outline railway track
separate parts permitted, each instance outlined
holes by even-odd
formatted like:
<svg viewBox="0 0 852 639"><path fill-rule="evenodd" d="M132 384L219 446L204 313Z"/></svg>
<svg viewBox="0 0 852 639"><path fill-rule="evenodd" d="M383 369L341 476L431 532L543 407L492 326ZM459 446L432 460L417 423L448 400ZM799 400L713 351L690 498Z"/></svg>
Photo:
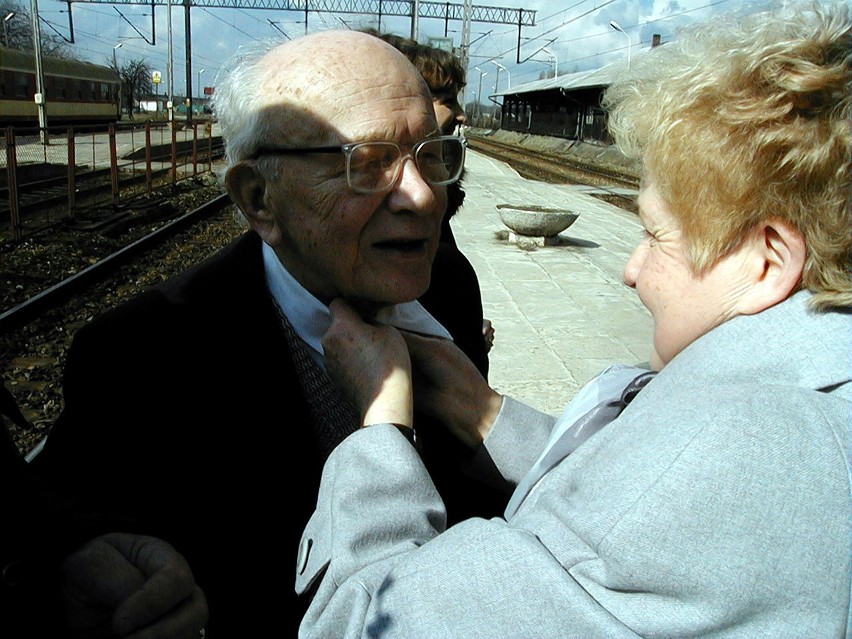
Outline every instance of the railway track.
<svg viewBox="0 0 852 639"><path fill-rule="evenodd" d="M55 308L95 282L109 278L128 260L142 255L153 246L173 237L180 231L199 221L219 213L230 204L230 199L226 194L222 194L196 208L164 224L155 230L131 242L119 250L104 257L93 264L77 272L10 309L0 314L0 334L10 331L32 320L47 310Z"/></svg>
<svg viewBox="0 0 852 639"><path fill-rule="evenodd" d="M639 187L639 179L627 172L598 166L563 154L550 153L519 147L478 135L469 135L467 138L470 148L508 163L525 178L560 184L577 184L592 187L601 193L591 193L623 208L635 212L635 192Z"/></svg>
<svg viewBox="0 0 852 639"><path fill-rule="evenodd" d="M128 234L115 238L105 238L97 231L67 233L58 229L29 240L16 249L29 252L34 267L49 261L70 264L57 257L74 258L73 263L86 265L70 275L60 272L69 267L61 266L52 283L44 277L28 277L23 266L15 280L7 281L8 252L0 257L5 272L1 286L7 290L22 286L27 299L0 312L0 371L7 387L14 395L33 428L14 431L13 436L21 452L27 454L41 441L61 409L61 375L65 354L76 331L93 318L130 299L140 292L194 265L232 241L243 230L235 221L229 200L218 187L198 188L198 206L179 208L189 194L181 193L168 208L181 211L178 216L147 226L144 234ZM86 253L78 255L81 246L85 246ZM103 253L95 257L92 253L98 250Z"/></svg>

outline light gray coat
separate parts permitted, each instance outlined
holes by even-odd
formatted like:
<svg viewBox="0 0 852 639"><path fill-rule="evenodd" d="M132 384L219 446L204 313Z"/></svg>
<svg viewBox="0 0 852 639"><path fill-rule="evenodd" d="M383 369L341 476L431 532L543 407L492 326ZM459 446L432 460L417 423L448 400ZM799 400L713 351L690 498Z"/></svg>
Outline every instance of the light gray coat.
<svg viewBox="0 0 852 639"><path fill-rule="evenodd" d="M393 426L379 425L356 432L338 447L326 464L316 512L304 533L296 581L297 591L317 590L301 629L300 637L366 637L436 639L676 637L816 638L849 636L852 505L850 487L850 428L852 416L852 314L807 312L807 293L802 293L756 316L735 318L705 335L679 354L638 396L621 415L546 474L509 520L469 520L445 531L443 506L413 447ZM554 419L508 399L486 448L507 478L518 481L540 453Z"/></svg>

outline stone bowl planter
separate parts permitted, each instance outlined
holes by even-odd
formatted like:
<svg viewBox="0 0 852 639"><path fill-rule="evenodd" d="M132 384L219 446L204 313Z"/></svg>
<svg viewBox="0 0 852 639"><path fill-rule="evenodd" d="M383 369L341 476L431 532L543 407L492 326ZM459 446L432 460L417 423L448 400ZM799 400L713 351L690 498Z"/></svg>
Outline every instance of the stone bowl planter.
<svg viewBox="0 0 852 639"><path fill-rule="evenodd" d="M497 204L497 208L502 222L511 230L520 235L531 237L552 237L557 235L573 224L579 215L568 210L529 205Z"/></svg>

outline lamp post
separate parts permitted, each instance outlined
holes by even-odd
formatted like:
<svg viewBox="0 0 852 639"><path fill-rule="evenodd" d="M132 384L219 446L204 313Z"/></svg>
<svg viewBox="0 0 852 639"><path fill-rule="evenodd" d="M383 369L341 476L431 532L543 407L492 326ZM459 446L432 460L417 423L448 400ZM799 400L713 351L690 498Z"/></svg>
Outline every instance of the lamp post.
<svg viewBox="0 0 852 639"><path fill-rule="evenodd" d="M117 43L113 48L113 66L119 78L119 91L118 95L119 99L119 118L121 118L122 110L122 102L123 100L121 82L121 76L117 62L117 57L116 53L117 49L122 47L124 43ZM132 111L130 111L130 112L132 116Z"/></svg>
<svg viewBox="0 0 852 639"><path fill-rule="evenodd" d="M16 15L16 12L10 11L5 15L3 19L4 41L4 46L9 47L8 39L9 41L8 30L8 24L11 19Z"/></svg>
<svg viewBox="0 0 852 639"><path fill-rule="evenodd" d="M203 94L203 92L201 86L201 76L205 71L206 70L202 68L197 71L198 82L197 86L198 88L198 93L199 99L201 99Z"/></svg>
<svg viewBox="0 0 852 639"><path fill-rule="evenodd" d="M481 120L481 108L480 103L481 95L482 81L483 77L487 75L487 72L482 71L478 66L473 67L480 73L479 80L479 89L476 96L480 96L477 100L476 106L477 116L477 121ZM477 125L481 126L480 121Z"/></svg>
<svg viewBox="0 0 852 639"><path fill-rule="evenodd" d="M45 145L49 145L49 136L47 126L45 86L43 67L40 28L38 10L38 0L31 0L30 4L33 38L33 45L35 60L35 69L36 91L34 95L34 100L37 105L40 135L40 141Z"/></svg>
<svg viewBox="0 0 852 639"><path fill-rule="evenodd" d="M556 55L549 49L545 47L542 47L542 50L552 57L554 64L554 77L558 77L558 59Z"/></svg>
<svg viewBox="0 0 852 639"><path fill-rule="evenodd" d="M416 42L419 38L419 16L420 4L419 0L413 0L411 3L412 16L411 17L411 25L410 38Z"/></svg>
<svg viewBox="0 0 852 639"><path fill-rule="evenodd" d="M499 70L506 72L507 76L507 90L511 89L511 78L510 73L506 67L494 61L491 61L494 65L498 67L498 72L496 85L499 81ZM499 88L496 89L499 90Z"/></svg>
<svg viewBox="0 0 852 639"><path fill-rule="evenodd" d="M172 0L167 0L167 6L168 58L167 64L168 70L168 99L167 103L168 121L170 126L174 127L174 109L173 100L174 96L173 49L172 18Z"/></svg>
<svg viewBox="0 0 852 639"><path fill-rule="evenodd" d="M511 78L510 73L507 68L496 61L492 60L491 62L498 68L497 75L495 82L495 94L499 89L499 76L501 70L506 72L507 76L507 91L511 89ZM496 118L498 106L500 109L500 121L502 124L502 108L499 104L495 104L495 118ZM505 105L505 99L503 104Z"/></svg>
<svg viewBox="0 0 852 639"><path fill-rule="evenodd" d="M630 64L631 54L631 38L616 21L610 21L609 24L613 29L623 34L627 38L628 42L627 65L629 69Z"/></svg>

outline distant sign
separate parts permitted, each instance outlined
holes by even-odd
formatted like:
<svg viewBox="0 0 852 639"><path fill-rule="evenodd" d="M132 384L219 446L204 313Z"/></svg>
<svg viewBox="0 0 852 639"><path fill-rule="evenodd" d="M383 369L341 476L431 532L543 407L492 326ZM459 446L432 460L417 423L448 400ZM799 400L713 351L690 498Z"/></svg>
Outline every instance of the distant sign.
<svg viewBox="0 0 852 639"><path fill-rule="evenodd" d="M152 74L152 80L154 84L160 84L161 82L161 73L158 71L153 71Z"/></svg>
<svg viewBox="0 0 852 639"><path fill-rule="evenodd" d="M452 38L430 37L428 40L428 45L434 47L441 49L450 53L453 53L453 42Z"/></svg>
<svg viewBox="0 0 852 639"><path fill-rule="evenodd" d="M203 91L204 95L213 95L214 93L214 87L204 87Z"/></svg>

